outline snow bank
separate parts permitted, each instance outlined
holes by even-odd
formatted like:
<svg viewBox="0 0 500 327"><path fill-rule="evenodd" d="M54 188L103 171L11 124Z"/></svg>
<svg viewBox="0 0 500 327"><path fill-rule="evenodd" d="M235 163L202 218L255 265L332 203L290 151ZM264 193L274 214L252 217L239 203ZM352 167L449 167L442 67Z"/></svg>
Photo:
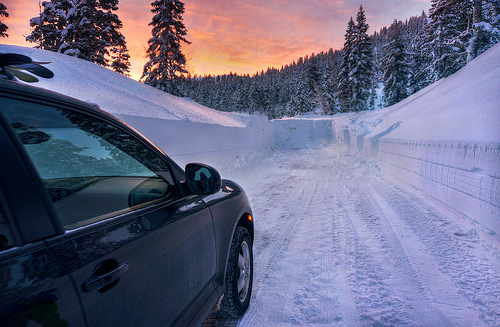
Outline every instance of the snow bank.
<svg viewBox="0 0 500 327"><path fill-rule="evenodd" d="M213 124L232 127L245 127L252 118L247 115L242 115L217 111L198 104L188 99L179 98L92 63L72 57L48 51L11 45L0 45L0 52L5 53L13 52L29 56L34 61L50 61L51 63L43 65L54 72L55 77L51 79L40 78L39 82L34 85L71 96L81 100L97 104L104 110L116 115L132 115L170 120L180 120Z"/></svg>
<svg viewBox="0 0 500 327"><path fill-rule="evenodd" d="M499 142L500 136L500 43L484 53L458 72L420 91L401 102L395 105L379 111L374 114L367 114L363 120L368 121L380 120L381 122L371 133L370 138L384 132L394 124L400 122L399 127L383 137L397 139L402 139L440 141L447 141L451 140L464 141Z"/></svg>
<svg viewBox="0 0 500 327"><path fill-rule="evenodd" d="M270 154L274 141L274 129L272 123L264 116L253 116L247 127L234 127L196 122L169 120L157 118L119 114L118 117L132 126L140 129L141 133L163 150L182 167L189 162L203 162L219 169L226 169L252 162Z"/></svg>
<svg viewBox="0 0 500 327"><path fill-rule="evenodd" d="M452 141L413 141L398 139L382 139L380 143L376 160L386 173L417 187L437 199L455 209L492 234L500 235L500 142Z"/></svg>
<svg viewBox="0 0 500 327"><path fill-rule="evenodd" d="M0 52L25 54L31 57L33 61L51 61L44 66L54 71L55 77L51 79L40 79L34 86L45 88L96 104L102 109L125 121L151 140L182 166L191 161L201 161L219 168L225 168L258 159L269 151L274 142L274 128L267 118L262 116L220 112L198 104L187 98L180 98L156 89L105 68L80 59L44 50L8 45L0 45Z"/></svg>
<svg viewBox="0 0 500 327"><path fill-rule="evenodd" d="M413 95L402 102L382 110L361 114L347 126L349 130L346 134L347 150L350 154L357 154L376 160L385 172L424 191L458 211L488 231L500 235L500 64L500 44L487 51L457 73L430 86Z"/></svg>

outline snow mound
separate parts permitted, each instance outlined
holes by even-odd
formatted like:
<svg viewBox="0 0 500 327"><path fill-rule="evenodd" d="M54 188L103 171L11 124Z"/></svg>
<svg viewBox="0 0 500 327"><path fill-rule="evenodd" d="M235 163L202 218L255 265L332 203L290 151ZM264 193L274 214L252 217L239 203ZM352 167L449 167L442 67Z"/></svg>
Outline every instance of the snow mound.
<svg viewBox="0 0 500 327"><path fill-rule="evenodd" d="M494 142L500 142L500 44L497 44L456 73L429 86L399 103L384 109L360 115L359 121L383 121L371 131L370 137L377 136L394 139L448 141L471 141ZM395 124L400 124L395 128L391 129Z"/></svg>
<svg viewBox="0 0 500 327"><path fill-rule="evenodd" d="M85 101L97 104L104 110L115 115L129 115L172 120L179 120L203 123L216 124L231 127L245 127L251 119L248 115L221 112L208 108L188 99L176 97L100 66L77 58L44 50L10 45L0 45L0 53L17 53L29 56L34 61L51 61L45 66L54 72L55 77L51 79L41 79L35 86L55 91Z"/></svg>

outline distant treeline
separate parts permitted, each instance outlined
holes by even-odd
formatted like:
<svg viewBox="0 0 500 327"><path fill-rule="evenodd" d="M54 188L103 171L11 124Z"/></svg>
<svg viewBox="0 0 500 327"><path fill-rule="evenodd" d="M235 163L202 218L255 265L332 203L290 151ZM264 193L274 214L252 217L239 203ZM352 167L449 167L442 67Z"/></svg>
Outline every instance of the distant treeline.
<svg viewBox="0 0 500 327"><path fill-rule="evenodd" d="M432 0L428 15L424 12L419 16L412 17L404 22L395 20L390 27L385 27L369 37L366 33L368 29L364 10L361 6L356 17L348 22L343 49L308 55L280 68L269 68L252 76L231 74L219 76L189 77L181 81L181 89L184 95L203 105L223 111L258 113L266 114L270 119L310 112L322 114L366 110L392 105L438 80L456 72L477 56L500 41L500 0Z"/></svg>

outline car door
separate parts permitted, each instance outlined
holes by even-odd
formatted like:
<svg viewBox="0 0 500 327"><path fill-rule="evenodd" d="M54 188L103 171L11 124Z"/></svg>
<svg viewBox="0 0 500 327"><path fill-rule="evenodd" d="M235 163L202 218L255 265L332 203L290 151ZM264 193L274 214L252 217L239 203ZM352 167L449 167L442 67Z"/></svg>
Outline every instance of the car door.
<svg viewBox="0 0 500 327"><path fill-rule="evenodd" d="M48 248L44 240L62 232L62 228L55 222L53 213L47 205L48 198L34 170L30 169L29 159L23 156L24 153L0 112L0 257L0 326L6 327L41 326L85 326L84 318L75 288L71 279Z"/></svg>
<svg viewBox="0 0 500 327"><path fill-rule="evenodd" d="M54 208L65 230L64 234L47 240L48 249L71 277L79 294L88 324L92 326L156 326L177 323L185 314L190 314L214 292L213 285L216 258L214 230L210 211L200 197L192 195L182 196L177 180L171 173L172 163L157 150L130 130L97 112L69 108L62 104L45 104L13 101L6 106L5 112L36 168L51 199Z"/></svg>

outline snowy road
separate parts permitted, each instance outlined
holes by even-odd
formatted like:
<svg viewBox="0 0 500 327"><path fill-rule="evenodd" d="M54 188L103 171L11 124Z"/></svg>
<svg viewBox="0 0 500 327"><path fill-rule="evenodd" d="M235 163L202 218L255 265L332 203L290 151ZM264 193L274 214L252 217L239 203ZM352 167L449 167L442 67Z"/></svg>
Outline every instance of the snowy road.
<svg viewBox="0 0 500 327"><path fill-rule="evenodd" d="M256 165L233 169L222 174L239 182L247 190L254 212L256 228L254 250L254 285L250 309L240 321L229 321L210 316L204 325L213 326L500 326L500 255L498 239L473 226L450 210L441 206L415 190L410 191L382 174L375 164L344 156L331 149L305 150L278 153Z"/></svg>

